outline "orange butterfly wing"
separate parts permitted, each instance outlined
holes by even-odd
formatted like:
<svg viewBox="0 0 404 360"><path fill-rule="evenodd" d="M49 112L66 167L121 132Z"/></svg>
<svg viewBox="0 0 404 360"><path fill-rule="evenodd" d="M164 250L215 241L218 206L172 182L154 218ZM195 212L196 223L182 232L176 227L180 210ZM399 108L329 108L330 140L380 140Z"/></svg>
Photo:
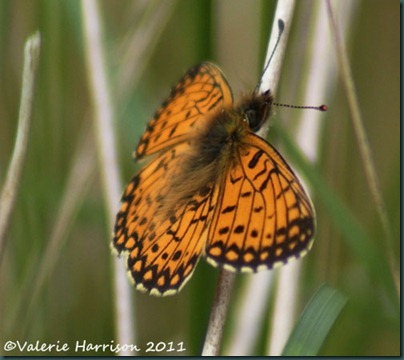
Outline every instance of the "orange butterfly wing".
<svg viewBox="0 0 404 360"><path fill-rule="evenodd" d="M263 269L268 269L287 262L291 258L297 258L304 255L312 246L315 225L314 211L308 196L296 176L278 152L264 140L251 132L239 147L233 164L229 164L225 176L222 180L219 197L214 216L210 228L205 251L208 262L214 265L222 266L228 270L247 271L257 271Z"/></svg>
<svg viewBox="0 0 404 360"><path fill-rule="evenodd" d="M140 141L135 154L138 159L153 154L150 161L132 178L123 195L121 208L117 216L113 243L118 252L126 252L128 269L138 289L156 295L168 295L177 293L190 277L201 254L205 255L209 262L230 270L253 271L270 268L306 253L312 245L315 225L314 212L310 201L298 179L282 157L272 146L248 130L242 130L246 125L243 112L248 110L259 111L270 105L270 97L254 98L254 103L243 102L241 107L233 108L231 89L220 71L214 64L204 63L189 70L183 77L151 121ZM198 124L207 124L204 135L219 131L219 139L225 141L211 152L220 159L228 161L222 174L213 179L202 177L196 188L186 187L181 191L177 191L182 184L194 181L188 168L184 173L184 164L204 149L194 145L200 140L213 141L203 137L204 126L194 126ZM225 145L228 131L231 137L232 131L240 131L239 135L233 138L235 146ZM206 174L203 169L192 176ZM215 110L217 115L226 117L211 117ZM236 118L231 117L241 109ZM227 159L229 148L233 151ZM230 122L223 124L225 118Z"/></svg>
<svg viewBox="0 0 404 360"><path fill-rule="evenodd" d="M206 114L214 109L226 106L231 106L233 102L233 98L231 90L227 81L218 67L211 63L206 62L189 69L176 86L171 90L171 94L155 114L153 118L148 124L145 132L141 138L135 153L136 158L142 158L143 156L155 153L163 149L177 144L187 139L195 124L203 119Z"/></svg>
<svg viewBox="0 0 404 360"><path fill-rule="evenodd" d="M125 189L120 210L117 215L114 234L113 244L119 253L124 252L127 256L128 270L135 283L137 289L156 295L168 295L176 293L184 285L191 275L203 249L206 239L209 224L212 218L218 194L217 186L205 187L188 199L181 201L169 214L165 213L164 205L172 190L169 181L178 177L181 171L186 154L191 150L187 140L192 136L195 122L204 120L207 113L218 108L232 105L232 94L228 84L221 72L214 64L204 63L189 70L172 91L170 96L152 119L140 141L135 154L138 158L155 153L153 158L135 175Z"/></svg>
<svg viewBox="0 0 404 360"><path fill-rule="evenodd" d="M160 206L168 195L170 189L164 180L165 176L173 176L180 167L187 149L188 144L183 144L166 151L154 159L135 176L127 187L123 196L121 209L117 216L115 229L114 246L118 251L127 253L127 262L128 270L138 290L156 295L169 295L178 292L192 274L206 240L207 232L207 225L211 220L217 197L217 189L212 187L193 195L190 199L181 204L166 216L160 213Z"/></svg>

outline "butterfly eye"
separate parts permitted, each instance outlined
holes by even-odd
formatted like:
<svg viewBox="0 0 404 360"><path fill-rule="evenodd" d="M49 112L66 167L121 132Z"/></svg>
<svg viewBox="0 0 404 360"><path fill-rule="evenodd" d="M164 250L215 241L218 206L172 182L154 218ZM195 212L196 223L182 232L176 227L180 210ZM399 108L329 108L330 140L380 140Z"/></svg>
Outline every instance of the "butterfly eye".
<svg viewBox="0 0 404 360"><path fill-rule="evenodd" d="M269 114L272 103L272 97L269 91L262 94L255 94L251 97L245 97L238 107L238 109L242 116L248 123L249 128L254 132L257 132L262 126Z"/></svg>
<svg viewBox="0 0 404 360"><path fill-rule="evenodd" d="M244 111L243 116L243 121L247 123L250 127L251 120L253 116L254 116L253 111L252 109L248 109Z"/></svg>
<svg viewBox="0 0 404 360"><path fill-rule="evenodd" d="M249 108L245 110L244 114L250 128L254 132L259 130L262 124L262 117L258 110L254 108Z"/></svg>

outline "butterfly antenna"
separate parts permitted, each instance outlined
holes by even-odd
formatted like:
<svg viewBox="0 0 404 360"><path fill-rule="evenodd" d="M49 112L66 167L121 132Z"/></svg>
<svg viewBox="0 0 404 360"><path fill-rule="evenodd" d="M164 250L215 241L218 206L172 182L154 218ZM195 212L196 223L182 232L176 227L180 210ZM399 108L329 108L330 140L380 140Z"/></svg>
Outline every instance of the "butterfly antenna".
<svg viewBox="0 0 404 360"><path fill-rule="evenodd" d="M257 85L255 89L255 93L258 93L259 89L261 86L263 77L267 70L271 62L275 52L278 46L281 37L285 27L285 25L282 19L278 19L278 36L273 50L268 60L260 77L260 80Z"/></svg>
<svg viewBox="0 0 404 360"><path fill-rule="evenodd" d="M273 105L281 107L284 107L296 109L309 109L321 111L327 111L328 109L327 105L313 106L304 106L292 105L288 104L276 103L274 101Z"/></svg>

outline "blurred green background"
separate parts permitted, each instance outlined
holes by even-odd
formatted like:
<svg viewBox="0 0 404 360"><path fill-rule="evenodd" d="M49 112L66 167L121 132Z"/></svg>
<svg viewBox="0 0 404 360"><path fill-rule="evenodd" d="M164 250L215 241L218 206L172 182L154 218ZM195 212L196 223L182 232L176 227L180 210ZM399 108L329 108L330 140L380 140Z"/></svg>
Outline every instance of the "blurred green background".
<svg viewBox="0 0 404 360"><path fill-rule="evenodd" d="M107 219L97 162L92 125L91 98L89 93L84 55L80 1L76 0L1 0L0 6L0 189L3 184L15 141L19 106L24 42L36 30L41 31L42 45L30 139L20 190L7 237L5 252L0 257L0 338L2 355L30 355L25 352L4 353L3 344L8 340L72 343L80 339L97 344L108 344L115 339L113 316L112 260L109 245L113 225ZM188 67L204 60L214 61L223 68L236 93L254 88L259 76L276 2L268 0L180 0L176 1L107 0L98 2L104 27L104 42L111 89L115 111L115 127L120 170L124 182L128 181L135 170L131 155L146 124L174 84ZM339 222L324 203L321 193L312 192L318 216L318 232L313 250L304 260L304 271L301 277L299 305L301 310L321 283L326 282L348 296L348 304L322 350L320 355L400 355L400 314L389 271L379 271L380 263L386 264L386 239L371 196L349 114L345 92L337 75L332 96L318 95L318 104L326 102L330 109L322 118L323 124L317 173L349 211L345 214L367 234L365 239L376 251L375 265L365 263L366 253L359 256L344 238L349 224ZM392 232L391 245L397 264L400 260L400 83L400 18L398 1L359 0L347 45L355 84ZM184 341L187 355L198 355L203 342L218 271L201 261L192 279L178 296L162 299L145 296L134 291L137 343L144 344L149 341ZM307 40L301 29L309 25L311 10L316 1L298 2L282 76L279 97L283 102L295 103L290 87L304 81L301 55ZM295 115L286 110L277 110L276 122ZM54 238L61 240L62 246L52 251L46 249ZM63 218L63 209L70 205L75 209L69 219ZM275 128L268 140L282 143ZM72 171L78 159L83 161L83 168ZM39 277L43 277L43 287L37 287ZM262 354L263 349L257 348L256 355ZM315 52L309 56L324 56Z"/></svg>

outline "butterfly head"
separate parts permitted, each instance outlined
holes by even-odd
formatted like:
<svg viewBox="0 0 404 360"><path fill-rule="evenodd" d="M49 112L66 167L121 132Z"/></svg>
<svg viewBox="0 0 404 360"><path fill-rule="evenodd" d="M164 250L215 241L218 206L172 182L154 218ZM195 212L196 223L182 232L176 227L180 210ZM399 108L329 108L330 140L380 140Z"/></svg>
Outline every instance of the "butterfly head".
<svg viewBox="0 0 404 360"><path fill-rule="evenodd" d="M246 97L242 100L237 108L241 113L243 117L247 123L249 127L253 132L257 132L262 126L266 120L270 113L273 101L273 97L270 92L270 90L268 90L263 93L259 94L255 92L251 96Z"/></svg>

